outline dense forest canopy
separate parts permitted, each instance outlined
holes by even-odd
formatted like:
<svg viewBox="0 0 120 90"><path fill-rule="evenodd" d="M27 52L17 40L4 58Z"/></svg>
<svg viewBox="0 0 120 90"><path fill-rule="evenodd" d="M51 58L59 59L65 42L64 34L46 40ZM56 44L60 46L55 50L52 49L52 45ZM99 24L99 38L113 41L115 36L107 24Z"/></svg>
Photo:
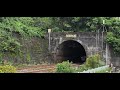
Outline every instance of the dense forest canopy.
<svg viewBox="0 0 120 90"><path fill-rule="evenodd" d="M21 46L20 42L18 42L16 38L12 36L13 33L17 33L23 37L40 37L44 36L45 32L46 34L49 27L50 28L52 29L52 32L59 32L68 31L73 32L71 31L77 32L81 31L82 32L94 32L100 28L103 22L104 19L105 21L105 25L107 29L108 32L106 40L114 50L114 52L119 53L120 53L120 19L117 17L0 17L0 41L1 39L0 46L0 50L1 54L7 52L13 53L15 54L20 52L20 48Z"/></svg>

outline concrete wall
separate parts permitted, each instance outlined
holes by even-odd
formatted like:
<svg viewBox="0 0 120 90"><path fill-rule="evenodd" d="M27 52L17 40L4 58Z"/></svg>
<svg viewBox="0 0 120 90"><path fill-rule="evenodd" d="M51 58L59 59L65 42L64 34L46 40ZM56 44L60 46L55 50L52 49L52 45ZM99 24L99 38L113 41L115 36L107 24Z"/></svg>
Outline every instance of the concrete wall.
<svg viewBox="0 0 120 90"><path fill-rule="evenodd" d="M119 67L120 67L120 55L119 54L115 54L112 48L110 47L111 58L110 61L114 66Z"/></svg>
<svg viewBox="0 0 120 90"><path fill-rule="evenodd" d="M57 47L63 42L69 40L74 40L80 43L84 48L85 49L88 56L91 55L95 54L96 53L100 53L102 55L103 52L102 47L102 37L101 32L99 36L99 40L98 42L98 37L97 37L95 32L61 32L57 33L53 32L55 33L51 33L51 52L55 54L57 50Z"/></svg>
<svg viewBox="0 0 120 90"><path fill-rule="evenodd" d="M33 37L31 38L25 38L18 36L20 35L15 34L14 37L16 37L21 44L22 45L21 50L22 51L21 55L18 55L14 56L8 53L9 54L4 54L6 55L2 58L5 60L10 61L14 63L26 63L35 64L47 62L47 63L51 63L51 59L50 55L48 51L48 39L44 38Z"/></svg>
<svg viewBox="0 0 120 90"><path fill-rule="evenodd" d="M13 57L7 54L4 57L5 60L10 60L16 63L42 63L46 62L49 63L53 63L56 61L54 60L57 49L58 46L63 42L69 40L74 40L80 43L85 49L88 56L94 54L98 52L101 56L103 55L105 59L106 51L105 47L106 49L105 42L102 50L102 36L100 33L99 42L96 36L96 33L88 32L84 33L86 32L61 32L57 33L53 32L54 33L51 33L50 43L51 47L50 53L49 54L48 47L48 40L49 42L48 34L43 38L34 37L32 38L21 38L19 35L15 35L15 37L17 37L20 43L23 45L21 49L22 51L23 52L21 57L19 56L17 56ZM113 54L113 51L109 49L111 49L110 47L108 50L109 53L108 54L109 62L111 62L116 66L120 66L120 56L118 55ZM69 35L74 35L70 37ZM65 36L68 35L67 37ZM97 44L96 42L97 39ZM29 59L30 57L30 61ZM105 40L105 37L104 38Z"/></svg>

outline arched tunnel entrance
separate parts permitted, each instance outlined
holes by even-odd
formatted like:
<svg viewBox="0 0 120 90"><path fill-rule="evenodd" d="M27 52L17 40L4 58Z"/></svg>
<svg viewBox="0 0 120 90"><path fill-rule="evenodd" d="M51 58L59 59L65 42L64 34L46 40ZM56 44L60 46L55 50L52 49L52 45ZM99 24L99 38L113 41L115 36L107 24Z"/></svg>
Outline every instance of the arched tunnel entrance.
<svg viewBox="0 0 120 90"><path fill-rule="evenodd" d="M84 48L79 42L72 40L67 40L69 41L65 41L58 46L56 56L56 60L59 60L61 62L66 60L70 60L68 61L79 64L83 64L86 60L86 53Z"/></svg>

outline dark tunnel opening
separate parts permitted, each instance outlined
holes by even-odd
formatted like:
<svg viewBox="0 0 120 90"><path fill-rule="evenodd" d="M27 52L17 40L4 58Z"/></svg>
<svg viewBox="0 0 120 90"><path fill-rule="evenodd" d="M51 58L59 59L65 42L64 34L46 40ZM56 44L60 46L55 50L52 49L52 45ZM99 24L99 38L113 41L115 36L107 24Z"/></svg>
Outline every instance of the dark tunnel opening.
<svg viewBox="0 0 120 90"><path fill-rule="evenodd" d="M79 64L83 64L86 60L86 53L84 48L79 42L72 40L67 40L69 41L65 41L58 46L56 56L58 61L59 59L60 61L61 62L66 60L70 60L68 61Z"/></svg>

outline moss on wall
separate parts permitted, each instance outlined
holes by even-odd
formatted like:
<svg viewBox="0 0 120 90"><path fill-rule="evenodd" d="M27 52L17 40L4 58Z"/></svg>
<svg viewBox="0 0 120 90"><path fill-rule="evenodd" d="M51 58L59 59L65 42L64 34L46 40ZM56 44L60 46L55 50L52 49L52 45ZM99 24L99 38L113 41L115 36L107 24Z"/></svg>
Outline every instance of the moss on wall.
<svg viewBox="0 0 120 90"><path fill-rule="evenodd" d="M6 60L10 62L16 63L20 64L19 63L23 64L27 63L28 64L37 64L44 63L48 63L50 62L49 58L50 60L49 56L50 57L48 50L48 39L36 37L28 38L20 37L16 35L15 36L18 40L22 46L21 49L21 53L18 55L13 55L9 53L5 55L2 57L4 61L5 60Z"/></svg>

